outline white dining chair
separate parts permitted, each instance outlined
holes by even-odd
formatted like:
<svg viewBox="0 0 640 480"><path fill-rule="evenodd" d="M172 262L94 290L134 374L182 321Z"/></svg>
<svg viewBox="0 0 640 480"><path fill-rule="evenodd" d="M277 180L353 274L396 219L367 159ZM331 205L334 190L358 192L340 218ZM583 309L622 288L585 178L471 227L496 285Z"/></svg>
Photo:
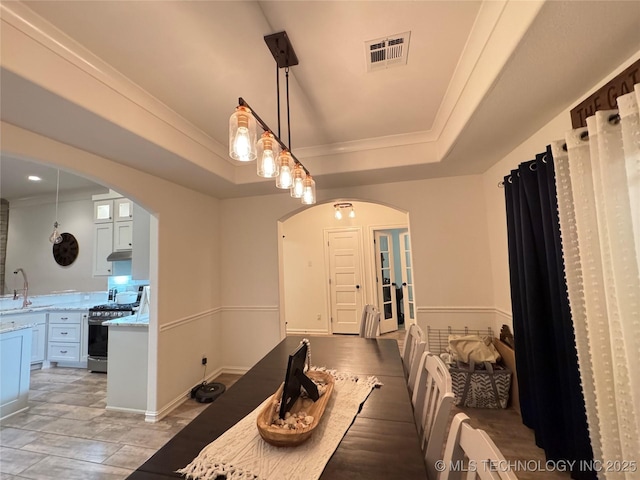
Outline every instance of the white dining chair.
<svg viewBox="0 0 640 480"><path fill-rule="evenodd" d="M410 360L409 370L407 380L407 386L411 397L413 397L413 393L414 391L419 369L423 355L426 351L427 343L421 340L415 347L412 357Z"/></svg>
<svg viewBox="0 0 640 480"><path fill-rule="evenodd" d="M415 357L416 348L419 343L427 341L425 335L422 329L416 324L411 324L407 330L404 341L402 353L402 360L405 377L408 377L412 363Z"/></svg>
<svg viewBox="0 0 640 480"><path fill-rule="evenodd" d="M360 328L359 336L365 338L375 338L379 335L380 313L377 308L373 305L367 304L363 310Z"/></svg>
<svg viewBox="0 0 640 480"><path fill-rule="evenodd" d="M442 453L450 414L454 399L451 376L445 364L439 357L428 352L424 352L419 363L417 377L413 393L412 400L414 407L414 415L418 432L421 437L421 445L425 453L428 478L434 480L438 478L438 472L436 468L436 462L442 459Z"/></svg>
<svg viewBox="0 0 640 480"><path fill-rule="evenodd" d="M458 413L452 420L443 458L444 471L441 472L438 480L456 480L464 478L468 480L479 478L483 480L517 480L517 476L509 467L508 463L498 448L485 431L473 428L469 423L469 417L463 413Z"/></svg>

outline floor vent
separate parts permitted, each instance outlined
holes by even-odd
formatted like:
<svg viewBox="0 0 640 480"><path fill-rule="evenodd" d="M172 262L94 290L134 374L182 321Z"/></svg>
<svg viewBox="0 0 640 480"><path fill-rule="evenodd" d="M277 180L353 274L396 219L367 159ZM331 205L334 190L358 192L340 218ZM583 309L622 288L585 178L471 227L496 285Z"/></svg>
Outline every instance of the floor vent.
<svg viewBox="0 0 640 480"><path fill-rule="evenodd" d="M367 71L368 72L406 64L409 46L410 32L407 32L399 34L393 35L365 42Z"/></svg>

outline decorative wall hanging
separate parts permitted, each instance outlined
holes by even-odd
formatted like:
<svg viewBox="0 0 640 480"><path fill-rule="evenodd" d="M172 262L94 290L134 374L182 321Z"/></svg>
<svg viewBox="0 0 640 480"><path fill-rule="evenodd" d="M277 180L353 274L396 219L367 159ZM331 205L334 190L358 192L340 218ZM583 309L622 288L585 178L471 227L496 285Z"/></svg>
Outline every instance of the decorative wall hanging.
<svg viewBox="0 0 640 480"><path fill-rule="evenodd" d="M71 265L76 259L79 253L79 244L75 237L71 234L65 232L60 235L61 241L53 245L52 250L53 256L57 264L65 267Z"/></svg>

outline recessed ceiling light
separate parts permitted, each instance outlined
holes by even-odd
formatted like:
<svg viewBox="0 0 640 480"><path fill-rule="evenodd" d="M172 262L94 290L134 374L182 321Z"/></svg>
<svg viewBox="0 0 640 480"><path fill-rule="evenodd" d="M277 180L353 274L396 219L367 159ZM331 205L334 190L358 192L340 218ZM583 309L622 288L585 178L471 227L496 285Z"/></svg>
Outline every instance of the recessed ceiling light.
<svg viewBox="0 0 640 480"><path fill-rule="evenodd" d="M42 180L42 178L34 175L29 175L28 178L29 181L38 182Z"/></svg>

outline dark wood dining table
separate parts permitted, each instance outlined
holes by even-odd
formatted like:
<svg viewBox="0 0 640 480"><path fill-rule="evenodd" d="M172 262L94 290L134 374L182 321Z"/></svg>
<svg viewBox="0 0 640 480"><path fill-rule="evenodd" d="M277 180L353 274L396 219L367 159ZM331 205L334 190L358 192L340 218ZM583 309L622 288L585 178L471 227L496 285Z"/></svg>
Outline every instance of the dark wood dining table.
<svg viewBox="0 0 640 480"><path fill-rule="evenodd" d="M397 342L393 339L366 339L353 336L309 336L312 365L365 376L376 376L383 385L373 390L325 467L321 480L386 480L395 479L410 480L427 479L425 464L414 420L411 402L407 388ZM304 336L287 336L252 368L195 418L153 456L127 478L135 480L181 478L175 471L189 464L202 449L251 412L276 391L284 379L289 355L295 351Z"/></svg>

